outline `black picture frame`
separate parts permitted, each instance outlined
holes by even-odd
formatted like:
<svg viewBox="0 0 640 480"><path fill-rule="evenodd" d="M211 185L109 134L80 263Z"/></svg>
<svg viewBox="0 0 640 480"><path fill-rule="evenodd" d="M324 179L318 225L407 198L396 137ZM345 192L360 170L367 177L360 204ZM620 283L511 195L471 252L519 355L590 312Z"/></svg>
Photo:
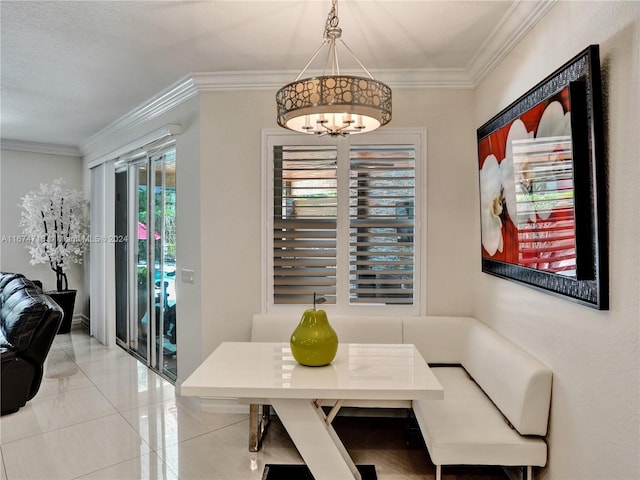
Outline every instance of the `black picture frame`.
<svg viewBox="0 0 640 480"><path fill-rule="evenodd" d="M603 126L602 85L598 45L591 45L573 58L483 125L477 129L482 237L482 271L506 279L601 310L609 309L608 249L606 170Z"/></svg>

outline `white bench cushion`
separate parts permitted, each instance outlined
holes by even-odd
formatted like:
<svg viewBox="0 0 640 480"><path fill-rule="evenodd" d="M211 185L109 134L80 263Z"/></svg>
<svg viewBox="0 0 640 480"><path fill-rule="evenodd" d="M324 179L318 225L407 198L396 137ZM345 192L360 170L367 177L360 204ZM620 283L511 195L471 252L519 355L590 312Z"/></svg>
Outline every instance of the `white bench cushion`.
<svg viewBox="0 0 640 480"><path fill-rule="evenodd" d="M538 435L545 436L547 432L552 382L552 371L531 355L485 325L478 321L469 330L465 357L463 365L467 371L513 425L523 435Z"/></svg>
<svg viewBox="0 0 640 480"><path fill-rule="evenodd" d="M465 342L470 324L478 320L469 317L425 316L419 317L403 317L403 343L414 344L428 364L462 364L465 356L464 354Z"/></svg>
<svg viewBox="0 0 640 480"><path fill-rule="evenodd" d="M414 402L414 410L433 463L439 465L466 464L520 466L525 465L542 466L546 464L546 444L540 437L524 437L512 428L491 401L461 367L437 367L432 370L444 388L445 396L443 400L423 400Z"/></svg>

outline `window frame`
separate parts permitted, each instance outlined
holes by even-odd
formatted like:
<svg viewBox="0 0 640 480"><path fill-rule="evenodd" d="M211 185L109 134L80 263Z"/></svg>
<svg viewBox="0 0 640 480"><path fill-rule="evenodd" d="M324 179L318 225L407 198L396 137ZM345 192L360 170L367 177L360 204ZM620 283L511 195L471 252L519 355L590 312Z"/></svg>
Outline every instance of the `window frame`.
<svg viewBox="0 0 640 480"><path fill-rule="evenodd" d="M337 247L336 258L337 264L347 266L345 271L338 269L336 277L336 305L322 305L327 314L388 316L393 315L415 316L424 315L426 311L427 245L426 239L427 211L427 133L425 129L407 128L385 128L371 133L341 137L321 137L289 132L282 129L262 129L261 145L261 313L272 314L301 314L305 307L299 304L274 304L273 299L274 290L273 281L273 185L274 179L273 150L276 145L296 146L319 145L336 145L339 159L347 159L338 163L337 175L338 191ZM357 145L391 145L396 144L415 145L415 201L414 224L414 301L412 305L349 304L349 192L350 147ZM346 196L339 193L346 192Z"/></svg>

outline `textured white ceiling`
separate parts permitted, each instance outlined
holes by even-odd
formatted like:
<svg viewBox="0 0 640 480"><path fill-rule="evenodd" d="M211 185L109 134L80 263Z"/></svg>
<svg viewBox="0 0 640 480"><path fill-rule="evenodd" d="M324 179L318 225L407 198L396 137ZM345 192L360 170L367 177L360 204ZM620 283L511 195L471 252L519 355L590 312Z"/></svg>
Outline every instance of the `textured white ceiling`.
<svg viewBox="0 0 640 480"><path fill-rule="evenodd" d="M321 43L326 16L330 7L330 0L246 1L4 1L0 2L1 30L1 135L3 139L76 146L186 75L197 72L299 72ZM493 40L493 49L507 48L512 35L528 19L513 19L518 1L445 1L339 0L339 16L344 40L373 74L385 82L385 73L393 70L420 71L482 70L485 62L482 49ZM343 68L352 67L345 56Z"/></svg>

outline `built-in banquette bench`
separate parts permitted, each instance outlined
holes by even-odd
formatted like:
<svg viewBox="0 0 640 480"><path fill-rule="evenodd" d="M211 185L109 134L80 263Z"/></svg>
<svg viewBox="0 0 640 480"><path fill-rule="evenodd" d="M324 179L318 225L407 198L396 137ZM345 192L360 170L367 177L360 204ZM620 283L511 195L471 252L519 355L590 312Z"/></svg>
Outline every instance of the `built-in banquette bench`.
<svg viewBox="0 0 640 480"><path fill-rule="evenodd" d="M414 343L444 388L444 400L426 400L415 402L352 402L343 406L364 407L389 407L412 408L425 441L430 457L436 468L436 480L441 480L442 465L493 465L526 467L526 478L533 479L533 466L545 466L547 458L546 437L551 395L552 371L532 356L478 320L468 317L446 317L432 316L392 318L347 316L330 316L330 322L342 343ZM253 317L252 341L286 342L300 318L258 314ZM265 409L260 420L258 405L251 405L250 449L257 449L267 413Z"/></svg>

